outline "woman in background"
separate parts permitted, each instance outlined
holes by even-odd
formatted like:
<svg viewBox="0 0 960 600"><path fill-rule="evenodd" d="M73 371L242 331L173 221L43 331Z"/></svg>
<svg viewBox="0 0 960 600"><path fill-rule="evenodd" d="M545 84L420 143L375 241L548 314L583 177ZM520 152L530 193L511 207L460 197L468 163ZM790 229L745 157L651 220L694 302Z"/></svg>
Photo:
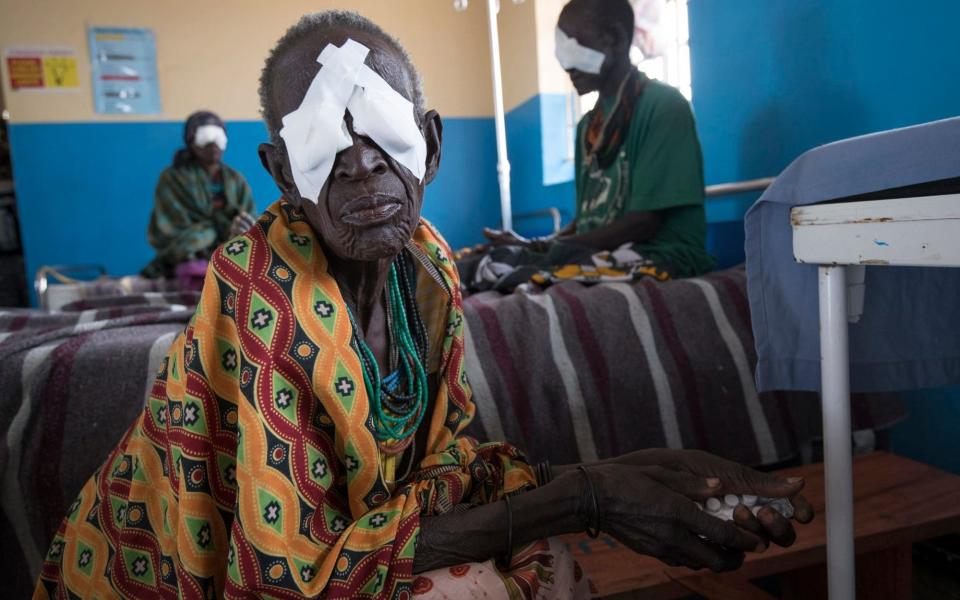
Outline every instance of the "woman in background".
<svg viewBox="0 0 960 600"><path fill-rule="evenodd" d="M163 171L157 184L153 211L147 233L149 243L157 250L157 256L143 270L142 275L149 278L181 276L188 278L191 272L197 271L202 279L206 261L217 246L253 225L254 201L248 184L242 175L222 162L227 139L223 121L213 112L197 111L186 120L184 131L185 147L176 152L172 166Z"/></svg>

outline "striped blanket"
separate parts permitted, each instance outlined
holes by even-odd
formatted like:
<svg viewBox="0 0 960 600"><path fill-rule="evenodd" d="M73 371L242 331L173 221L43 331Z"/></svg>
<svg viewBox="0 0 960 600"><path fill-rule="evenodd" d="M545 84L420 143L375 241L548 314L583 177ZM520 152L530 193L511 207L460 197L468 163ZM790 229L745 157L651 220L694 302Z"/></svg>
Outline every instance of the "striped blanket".
<svg viewBox="0 0 960 600"><path fill-rule="evenodd" d="M613 456L644 447L661 446L703 449L751 465L772 465L797 455L803 445L821 434L819 395L799 392L758 394L754 384L755 350L745 289L745 271L740 267L702 277L657 283L648 278L632 284L616 283L586 287L572 282L556 285L539 294L485 292L466 298L468 374L475 393L479 417L471 427L475 436L510 440L527 451L531 458L563 464ZM893 395L865 395L853 397L854 429L877 429L890 425L906 415L901 400Z"/></svg>
<svg viewBox="0 0 960 600"><path fill-rule="evenodd" d="M548 458L556 464L595 459L649 446L702 448L751 464L773 464L794 455L803 443L818 435L820 420L817 396L794 393L757 394L753 385L754 351L742 268L700 278L660 283L606 284L589 287L564 282L539 295L483 293L466 298L467 370L478 406L478 418L470 428L476 437L516 442L536 460ZM36 578L39 561L71 500L139 413L153 375L176 334L186 325L196 294L170 293L81 300L64 312L0 311L0 556L0 588L12 592L2 597L22 596ZM854 399L854 417L856 428L882 428L903 416L902 406L895 398L874 396Z"/></svg>
<svg viewBox="0 0 960 600"><path fill-rule="evenodd" d="M107 306L80 311L48 314L35 311L0 311L0 525L0 591L0 598L27 597L38 574L39 562L71 501L141 410L152 378L173 339L193 312L185 306L166 305L162 297L131 297L134 306Z"/></svg>

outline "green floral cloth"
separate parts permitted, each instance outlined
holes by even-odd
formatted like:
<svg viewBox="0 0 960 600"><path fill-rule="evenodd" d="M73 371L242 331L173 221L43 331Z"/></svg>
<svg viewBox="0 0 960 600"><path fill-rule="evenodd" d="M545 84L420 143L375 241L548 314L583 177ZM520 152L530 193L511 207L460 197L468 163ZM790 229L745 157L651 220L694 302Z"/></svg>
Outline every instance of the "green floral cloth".
<svg viewBox="0 0 960 600"><path fill-rule="evenodd" d="M196 258L207 258L216 247L229 239L231 223L235 217L243 212L254 213L255 207L250 187L242 175L226 165L222 165L220 182L213 180L202 167L195 163L182 166L169 167L161 174L156 188L154 206L147 233L148 241L157 250L157 255L141 272L146 277L171 277L178 264Z"/></svg>

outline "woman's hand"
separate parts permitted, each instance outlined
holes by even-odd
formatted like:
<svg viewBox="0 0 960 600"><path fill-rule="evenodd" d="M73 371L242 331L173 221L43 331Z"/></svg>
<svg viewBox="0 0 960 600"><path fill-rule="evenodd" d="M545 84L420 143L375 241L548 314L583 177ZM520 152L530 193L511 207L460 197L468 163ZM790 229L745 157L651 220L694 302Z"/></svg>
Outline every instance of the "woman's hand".
<svg viewBox="0 0 960 600"><path fill-rule="evenodd" d="M800 493L804 485L803 478L783 478L774 474L765 473L699 450L650 449L637 451L604 462L641 467L656 466L673 473L709 479L718 483L709 496L721 496L725 494L747 494L766 497L789 498L794 507L794 519L801 523L809 523L814 517L812 506ZM734 522L741 527L781 546L789 546L796 540L796 533L790 521L771 507L763 507L756 516L745 506L738 506L734 512Z"/></svg>
<svg viewBox="0 0 960 600"><path fill-rule="evenodd" d="M242 234L249 229L255 224L256 220L252 215L244 211L237 215L233 220L231 224L230 233L231 237Z"/></svg>
<svg viewBox="0 0 960 600"><path fill-rule="evenodd" d="M741 565L746 551L762 551L766 546L765 541L755 534L703 512L694 502L716 495L717 481L662 467L606 463L588 467L586 471L596 491L602 529L636 552L653 556L670 565L683 565L694 569L705 568L718 572L736 569ZM580 511L588 520L593 502L583 473L569 472L563 476L571 482L574 476L582 479Z"/></svg>

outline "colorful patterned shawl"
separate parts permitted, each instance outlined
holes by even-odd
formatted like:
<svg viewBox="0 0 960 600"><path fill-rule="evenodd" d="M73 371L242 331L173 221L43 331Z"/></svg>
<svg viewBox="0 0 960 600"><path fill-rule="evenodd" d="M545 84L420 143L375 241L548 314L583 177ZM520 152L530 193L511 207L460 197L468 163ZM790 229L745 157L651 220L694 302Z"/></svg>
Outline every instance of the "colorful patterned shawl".
<svg viewBox="0 0 960 600"><path fill-rule="evenodd" d="M487 503L534 484L534 475L515 448L501 444L481 445L459 434L476 412L464 370L463 318L459 279L446 244L427 222L420 223L410 247L419 257L416 291L433 346L441 383L424 427L429 427L427 455L413 475L392 491L385 484L358 358L350 346L351 328L345 306L313 231L296 209L281 200L269 208L252 230L220 247L214 254L196 313L165 359L144 412L72 505L46 556L35 597L232 598L251 597L410 598L413 561L420 516L447 512L457 505ZM528 593L532 576L512 571L518 596Z"/></svg>
<svg viewBox="0 0 960 600"><path fill-rule="evenodd" d="M156 258L141 272L145 277L172 277L175 266L196 257L197 253L212 252L214 247L229 239L231 222L241 212L253 213L255 209L250 187L242 175L226 165L222 165L223 206L215 207L209 178L201 166L195 163L167 168L160 176L156 187L153 210L147 232L148 241L157 251Z"/></svg>

